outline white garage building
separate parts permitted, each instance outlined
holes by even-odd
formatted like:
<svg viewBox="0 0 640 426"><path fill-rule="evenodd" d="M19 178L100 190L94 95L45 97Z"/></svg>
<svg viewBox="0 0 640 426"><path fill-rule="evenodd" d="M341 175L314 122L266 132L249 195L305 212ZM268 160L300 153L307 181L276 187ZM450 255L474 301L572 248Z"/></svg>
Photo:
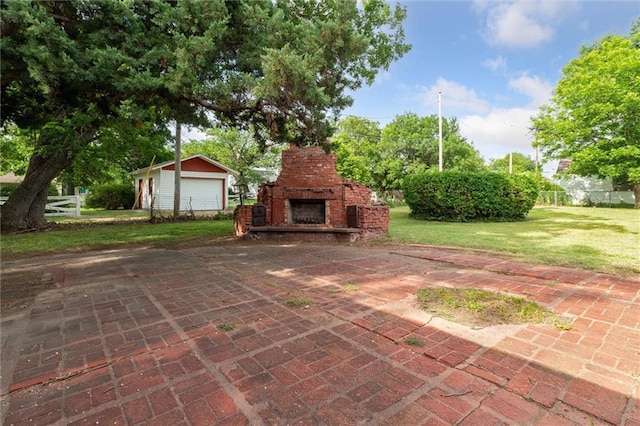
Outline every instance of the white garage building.
<svg viewBox="0 0 640 426"><path fill-rule="evenodd" d="M237 172L203 155L194 155L181 160L180 211L214 211L227 209L228 204L229 176ZM152 205L155 210L173 210L175 178L175 161L169 161L131 172L135 180L136 194L136 208L150 209Z"/></svg>

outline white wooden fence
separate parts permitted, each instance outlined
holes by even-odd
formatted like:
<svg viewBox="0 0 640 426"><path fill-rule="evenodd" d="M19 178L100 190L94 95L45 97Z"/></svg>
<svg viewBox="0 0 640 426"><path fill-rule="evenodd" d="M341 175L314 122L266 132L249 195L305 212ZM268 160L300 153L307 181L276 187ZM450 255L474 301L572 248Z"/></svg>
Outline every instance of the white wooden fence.
<svg viewBox="0 0 640 426"><path fill-rule="evenodd" d="M74 196L51 196L47 197L47 202L45 210L45 216L56 216L79 217L81 216L81 206L82 196L72 195ZM8 197L0 197L0 205L4 204Z"/></svg>
<svg viewBox="0 0 640 426"><path fill-rule="evenodd" d="M553 205L557 206L578 205L588 206L592 205L603 206L622 205L624 204L631 205L635 204L635 200L633 191L595 191L573 190L571 191L541 191L536 204L543 205Z"/></svg>

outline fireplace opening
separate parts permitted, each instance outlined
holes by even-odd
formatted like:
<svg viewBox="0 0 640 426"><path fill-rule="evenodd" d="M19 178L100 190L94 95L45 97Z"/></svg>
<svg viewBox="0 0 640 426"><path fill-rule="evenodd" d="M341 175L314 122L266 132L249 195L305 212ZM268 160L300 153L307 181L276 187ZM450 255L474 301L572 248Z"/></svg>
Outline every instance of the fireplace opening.
<svg viewBox="0 0 640 426"><path fill-rule="evenodd" d="M325 200L321 200L291 199L289 200L291 224L326 224L325 209Z"/></svg>

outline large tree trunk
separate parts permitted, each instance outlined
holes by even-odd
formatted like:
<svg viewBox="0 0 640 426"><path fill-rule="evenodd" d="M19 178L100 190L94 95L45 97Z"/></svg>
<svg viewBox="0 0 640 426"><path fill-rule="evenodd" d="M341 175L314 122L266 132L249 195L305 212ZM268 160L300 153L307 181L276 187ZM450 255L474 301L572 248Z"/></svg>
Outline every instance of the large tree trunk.
<svg viewBox="0 0 640 426"><path fill-rule="evenodd" d="M633 186L633 189L635 201L635 207L636 209L640 209L640 182L635 182Z"/></svg>
<svg viewBox="0 0 640 426"><path fill-rule="evenodd" d="M173 216L173 220L175 221L179 219L180 214L181 182L181 122L178 120L176 120L175 148L175 157L174 180L174 193Z"/></svg>
<svg viewBox="0 0 640 426"><path fill-rule="evenodd" d="M5 203L0 209L0 226L3 233L31 229L37 229L46 227L47 223L44 215L50 183L72 162L73 158L66 153L60 153L46 157L33 153L25 178Z"/></svg>
<svg viewBox="0 0 640 426"><path fill-rule="evenodd" d="M88 124L71 132L61 126L61 122L51 127L44 126L40 131L24 179L0 209L0 224L1 232L6 233L24 230L39 229L47 226L45 215L46 204L50 184L64 169L70 165L81 151L93 140L97 127Z"/></svg>

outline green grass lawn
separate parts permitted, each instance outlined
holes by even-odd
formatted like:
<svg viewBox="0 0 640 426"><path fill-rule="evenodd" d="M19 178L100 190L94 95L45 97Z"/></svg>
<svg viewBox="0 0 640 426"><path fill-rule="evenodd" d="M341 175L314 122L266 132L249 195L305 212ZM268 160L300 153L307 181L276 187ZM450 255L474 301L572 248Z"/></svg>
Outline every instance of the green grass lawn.
<svg viewBox="0 0 640 426"><path fill-rule="evenodd" d="M149 212L142 210L134 210L130 209L114 210L97 209L87 208L81 208L81 217L77 218L64 216L52 216L47 219L59 223L98 222L109 221L144 220L149 218Z"/></svg>
<svg viewBox="0 0 640 426"><path fill-rule="evenodd" d="M511 253L518 260L540 263L571 266L621 274L640 274L640 211L631 209L568 207L535 207L525 221L500 223L460 223L421 221L410 218L408 207L391 208L390 241L483 249ZM144 215L127 211L88 213L83 212L83 217L76 226L45 232L3 235L0 242L1 253L4 258L10 257L57 253L63 251L79 251L127 245L146 246L175 246L184 242L206 243L220 236L233 236L233 222L229 220L206 220L156 223L151 224L144 220ZM116 224L95 225L95 220L102 217L119 220ZM83 221L94 223L85 225Z"/></svg>
<svg viewBox="0 0 640 426"><path fill-rule="evenodd" d="M34 254L51 254L66 251L81 251L99 248L116 247L126 245L142 246L171 245L193 241L205 242L223 236L233 235L233 220L199 220L195 221L167 222L152 224L148 222L119 223L98 225L92 224L83 226L81 221L75 226L62 229L33 233L2 235L1 246L2 257L24 256Z"/></svg>
<svg viewBox="0 0 640 426"><path fill-rule="evenodd" d="M640 273L640 211L632 209L621 209L574 207L536 207L530 212L525 221L500 223L460 223L421 221L409 218L409 207L400 207L391 210L390 236L392 240L402 242L485 249L515 254L519 260L558 265L574 266L594 270L626 274Z"/></svg>

